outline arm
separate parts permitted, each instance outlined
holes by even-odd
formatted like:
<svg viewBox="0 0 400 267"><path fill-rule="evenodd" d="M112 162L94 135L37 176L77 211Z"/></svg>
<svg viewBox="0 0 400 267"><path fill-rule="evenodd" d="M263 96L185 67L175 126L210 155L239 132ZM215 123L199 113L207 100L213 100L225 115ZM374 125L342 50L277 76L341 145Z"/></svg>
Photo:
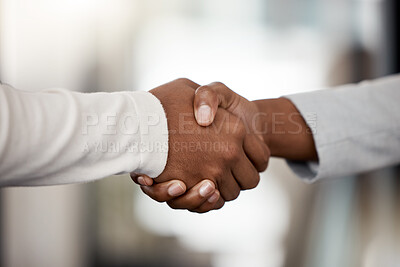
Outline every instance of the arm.
<svg viewBox="0 0 400 267"><path fill-rule="evenodd" d="M255 136L247 135L244 127L240 120L222 109L215 118L215 128L203 128L195 122L192 103L197 85L186 79L179 79L153 89L151 93L135 92L82 94L61 90L50 90L37 93L22 92L8 86L0 87L0 126L0 185L6 186L19 185L46 185L85 182L101 178L109 175L129 172L156 177L154 181L161 184L166 197L181 195L187 188L197 190L212 201L190 208L199 212L220 207L227 201L235 199L241 190L255 187L260 179L257 170L264 170L268 164L269 151L265 144ZM180 205L180 201L174 201L175 208ZM210 181L201 181L206 176Z"/></svg>
<svg viewBox="0 0 400 267"><path fill-rule="evenodd" d="M400 75L372 81L343 86L332 90L326 90L289 96L282 98L261 100L250 102L236 94L220 83L214 83L197 89L194 104L196 118L199 124L206 126L212 123L217 107L222 107L235 114L248 114L243 118L251 125L256 125L251 117L260 118L261 126L249 127L262 135L265 143L269 145L272 156L283 157L289 159L289 164L296 173L306 181L312 181L322 178L354 174L400 163L400 114L399 110L400 92ZM195 204L201 196L198 191L191 190L183 196L178 198L182 206ZM160 192L149 188L147 193L154 198ZM254 105L258 106L259 112L249 116L248 111L254 110ZM201 110L206 110L200 116ZM169 199L174 202L174 197ZM209 107L201 109L205 105Z"/></svg>
<svg viewBox="0 0 400 267"><path fill-rule="evenodd" d="M227 201L235 199L241 190L254 188L259 182L259 171L264 171L268 163L269 153L268 147L255 135L247 134L245 126L238 117L222 109L218 111L212 127L201 127L196 122L193 110L193 102L196 89L198 85L186 79L179 79L177 83L169 83L150 91L162 102L168 118L169 138L170 149L168 155L167 166L161 175L153 180L157 183L162 183L172 178L184 181L188 188L192 188L206 177L212 181L221 194L222 200ZM133 174L134 178L141 175ZM166 201L159 198L157 200Z"/></svg>
<svg viewBox="0 0 400 267"><path fill-rule="evenodd" d="M7 85L0 85L0 186L30 186L74 183L91 181L114 174L128 173L135 170L145 173L151 176L158 176L163 170L167 161L168 145L167 121L162 107L158 99L148 92L97 93L86 94L57 89L33 93L17 90ZM147 145L158 143L162 146L158 150L150 151Z"/></svg>
<svg viewBox="0 0 400 267"><path fill-rule="evenodd" d="M352 84L339 87L329 90L325 90L288 96L285 97L290 99L300 112L309 126L313 127L313 135L319 159L318 164L307 162L296 162L290 161L291 168L303 179L311 182L319 179L352 175L397 164L400 162L400 75L397 75L371 81L366 81L359 84Z"/></svg>
<svg viewBox="0 0 400 267"><path fill-rule="evenodd" d="M254 120L249 118L258 118L262 125L261 131L265 142L270 146L271 155L288 159L291 167L300 177L307 181L312 181L323 178L350 175L400 163L400 114L399 110L400 92L400 75L371 81L343 86L329 90L325 90L288 96L284 98L254 101L260 112L255 114L251 108L251 104L221 84L208 86L198 89L195 101L195 108L207 103L213 110L220 106L235 114L250 113L245 119L251 124ZM213 94L215 101L210 100Z"/></svg>
<svg viewBox="0 0 400 267"><path fill-rule="evenodd" d="M254 101L260 111L259 116L263 123L263 135L264 141L269 147L271 152L271 156L280 157L293 160L308 160L317 161L318 159L312 132L300 113L290 100L283 98L276 99L267 99Z"/></svg>

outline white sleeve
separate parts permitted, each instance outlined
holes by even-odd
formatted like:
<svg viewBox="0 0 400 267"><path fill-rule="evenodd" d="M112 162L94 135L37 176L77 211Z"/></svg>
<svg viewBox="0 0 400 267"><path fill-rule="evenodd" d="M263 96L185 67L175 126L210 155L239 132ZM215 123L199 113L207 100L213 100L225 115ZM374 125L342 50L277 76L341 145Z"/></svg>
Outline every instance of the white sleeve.
<svg viewBox="0 0 400 267"><path fill-rule="evenodd" d="M298 176L309 182L322 178L337 177L352 175L400 163L400 75L398 75L359 84L351 84L332 89L286 96L285 97L291 100L301 113L308 125L313 131L313 135L319 159L319 163L307 162L289 162L290 166Z"/></svg>
<svg viewBox="0 0 400 267"><path fill-rule="evenodd" d="M92 93L88 94L55 89L32 93L17 90L3 83L0 87L0 186L26 186L64 184L86 182L105 177L110 175L128 173L133 171L155 177L159 175L165 167L168 153L168 133L166 116L160 101L149 92Z"/></svg>

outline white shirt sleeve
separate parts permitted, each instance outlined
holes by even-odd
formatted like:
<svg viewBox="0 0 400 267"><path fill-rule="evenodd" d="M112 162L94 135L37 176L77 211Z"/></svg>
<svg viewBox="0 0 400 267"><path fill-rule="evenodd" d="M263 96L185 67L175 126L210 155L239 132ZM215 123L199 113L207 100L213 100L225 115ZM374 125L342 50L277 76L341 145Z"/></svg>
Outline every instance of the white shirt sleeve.
<svg viewBox="0 0 400 267"><path fill-rule="evenodd" d="M61 89L55 89L32 93L17 90L3 83L0 87L0 186L26 186L64 184L86 182L102 178L110 175L128 173L133 171L155 177L162 172L166 164L168 152L168 132L166 116L160 101L149 92L92 93L88 94L73 92Z"/></svg>
<svg viewBox="0 0 400 267"><path fill-rule="evenodd" d="M285 97L291 100L301 113L308 125L312 130L318 156L320 162L297 162L289 161L289 165L296 174L306 181L311 182L323 178L347 176L380 168L400 163L400 75L398 75L359 84L351 84L332 89L286 96Z"/></svg>

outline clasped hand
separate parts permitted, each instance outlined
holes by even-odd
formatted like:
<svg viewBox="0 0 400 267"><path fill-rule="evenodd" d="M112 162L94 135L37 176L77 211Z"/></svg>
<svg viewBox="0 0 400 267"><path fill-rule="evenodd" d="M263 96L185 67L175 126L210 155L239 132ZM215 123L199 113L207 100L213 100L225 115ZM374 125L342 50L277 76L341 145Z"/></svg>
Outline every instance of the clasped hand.
<svg viewBox="0 0 400 267"><path fill-rule="evenodd" d="M261 134L262 123L257 117L258 109L255 104L236 94L223 84L215 83L205 86L201 86L187 79L178 79L149 91L161 101L167 117L169 136L169 146L167 164L162 174L154 179L142 174L132 173L131 177L135 182L141 184L142 191L155 200L161 202L165 202L174 209L185 209L201 213L220 208L224 205L225 201L230 201L237 198L241 190L251 189L257 186L260 178L259 173L267 168L270 152Z"/></svg>

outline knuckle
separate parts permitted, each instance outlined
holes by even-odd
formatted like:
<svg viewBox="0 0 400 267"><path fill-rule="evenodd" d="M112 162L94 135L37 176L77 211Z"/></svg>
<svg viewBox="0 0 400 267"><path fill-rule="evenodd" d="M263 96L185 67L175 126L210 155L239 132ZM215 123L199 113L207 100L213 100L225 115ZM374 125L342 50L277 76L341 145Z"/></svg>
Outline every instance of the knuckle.
<svg viewBox="0 0 400 267"><path fill-rule="evenodd" d="M200 85L191 80L187 78L180 78L173 81L175 82L182 85L187 86L194 90L195 89L199 87Z"/></svg>
<svg viewBox="0 0 400 267"><path fill-rule="evenodd" d="M260 177L258 173L256 174L258 175L256 175L250 179L249 178L249 183L247 185L245 189L247 190L248 189L252 189L258 186L258 185L260 181Z"/></svg>
<svg viewBox="0 0 400 267"><path fill-rule="evenodd" d="M240 158L241 154L241 150L238 146L234 145L235 146L229 146L229 148L225 154L226 160L229 162L237 162Z"/></svg>
<svg viewBox="0 0 400 267"><path fill-rule="evenodd" d="M257 170L258 172L262 172L266 170L268 166L271 154L269 148L266 148L263 153L264 153L264 155L259 157L260 159L257 164Z"/></svg>
<svg viewBox="0 0 400 267"><path fill-rule="evenodd" d="M212 88L208 85L204 85L200 86L200 87L196 89L196 92L208 91L212 91Z"/></svg>
<svg viewBox="0 0 400 267"><path fill-rule="evenodd" d="M200 95L202 96L209 97L215 94L215 92L211 87L207 85L203 85L196 89L196 95Z"/></svg>
<svg viewBox="0 0 400 267"><path fill-rule="evenodd" d="M214 166L216 167L211 167L210 172L211 177L210 178L214 180L218 180L219 178L223 177L225 172L224 171L220 166Z"/></svg>
<svg viewBox="0 0 400 267"><path fill-rule="evenodd" d="M224 202L223 200L221 204L214 207L213 210L218 210L222 208L225 204L225 200Z"/></svg>
<svg viewBox="0 0 400 267"><path fill-rule="evenodd" d="M226 202L232 201L236 199L240 194L240 189L235 189L237 190L232 190L228 192L225 193L224 196L223 196Z"/></svg>
<svg viewBox="0 0 400 267"><path fill-rule="evenodd" d="M227 85L219 81L217 81L210 84L210 85L214 87L217 91L224 93L231 93L232 91Z"/></svg>
<svg viewBox="0 0 400 267"><path fill-rule="evenodd" d="M225 84L219 81L218 81L211 83L211 85L221 88L223 87L227 87Z"/></svg>
<svg viewBox="0 0 400 267"><path fill-rule="evenodd" d="M190 79L186 78L179 78L175 80L175 82L185 84L192 83L192 81Z"/></svg>
<svg viewBox="0 0 400 267"><path fill-rule="evenodd" d="M167 204L170 208L175 209L179 209L181 208L172 201L168 201Z"/></svg>
<svg viewBox="0 0 400 267"><path fill-rule="evenodd" d="M258 167L257 170L260 172L262 172L266 170L268 166L269 160L267 160L263 161Z"/></svg>

